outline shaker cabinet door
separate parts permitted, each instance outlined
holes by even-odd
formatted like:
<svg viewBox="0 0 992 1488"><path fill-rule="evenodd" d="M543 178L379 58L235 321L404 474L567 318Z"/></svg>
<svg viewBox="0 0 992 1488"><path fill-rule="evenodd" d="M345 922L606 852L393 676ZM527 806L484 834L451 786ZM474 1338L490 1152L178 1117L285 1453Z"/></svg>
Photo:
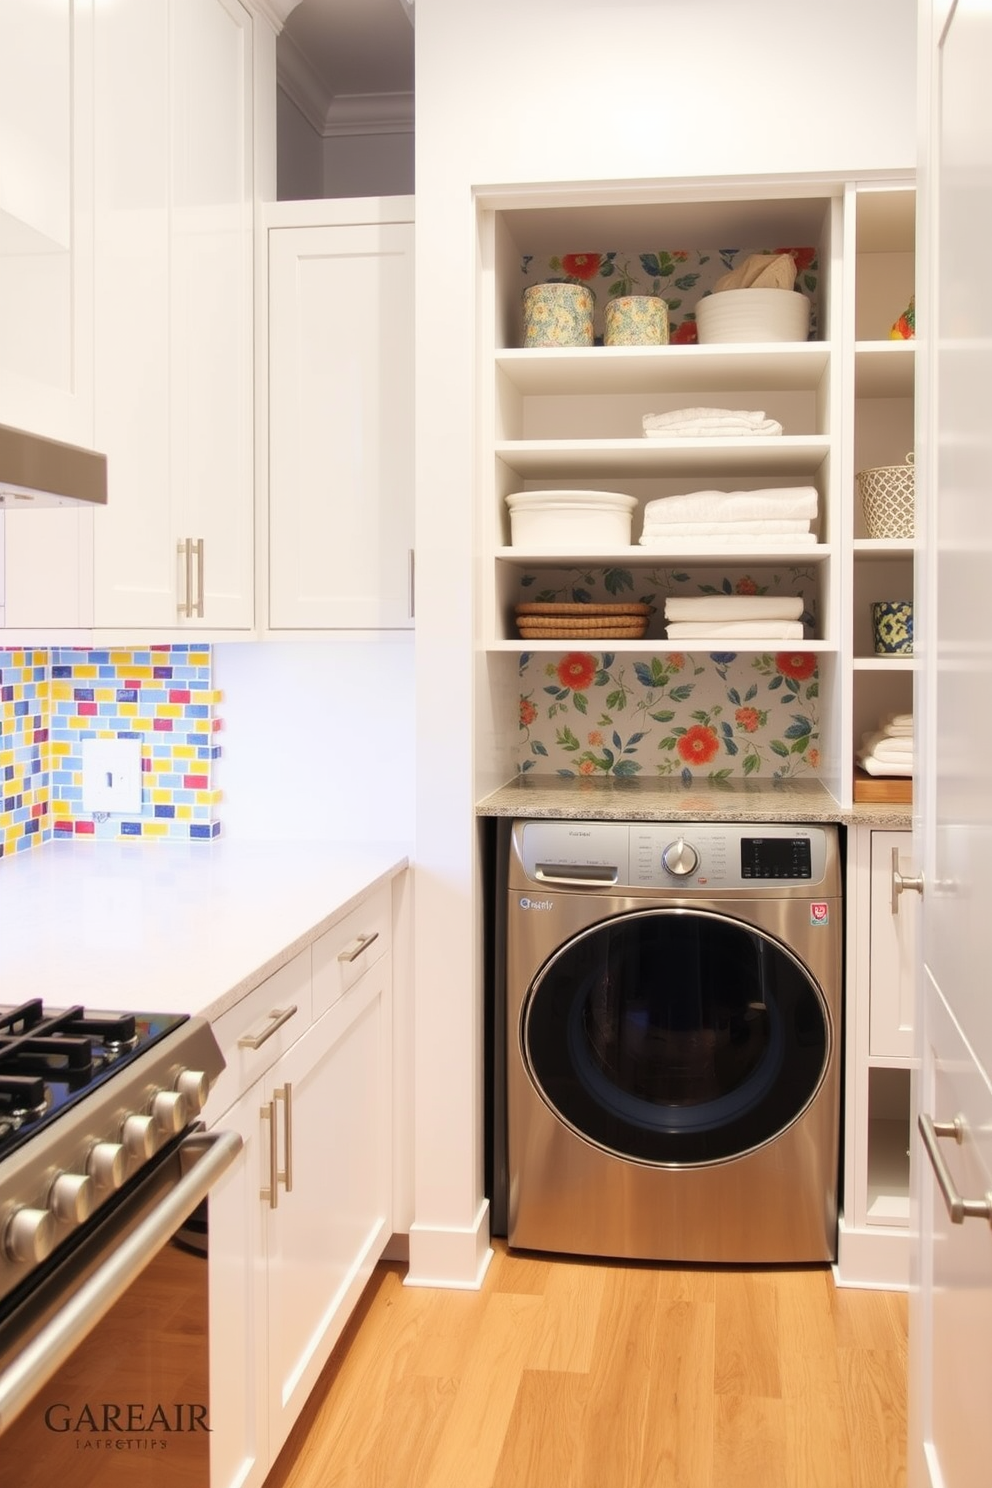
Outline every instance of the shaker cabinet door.
<svg viewBox="0 0 992 1488"><path fill-rule="evenodd" d="M413 427L413 226L409 222L365 225L274 227L269 231L269 626L273 629L403 629L412 625Z"/></svg>

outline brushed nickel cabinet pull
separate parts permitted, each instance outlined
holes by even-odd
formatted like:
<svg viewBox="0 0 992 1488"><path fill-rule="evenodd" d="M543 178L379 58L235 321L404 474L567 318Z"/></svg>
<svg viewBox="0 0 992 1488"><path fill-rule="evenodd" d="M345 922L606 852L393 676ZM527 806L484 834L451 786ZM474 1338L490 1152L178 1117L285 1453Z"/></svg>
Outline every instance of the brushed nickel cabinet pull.
<svg viewBox="0 0 992 1488"><path fill-rule="evenodd" d="M257 1050L283 1026L299 1010L295 1004L285 1009L273 1009L267 1017L271 1020L260 1034L246 1034L238 1039L238 1048Z"/></svg>
<svg viewBox="0 0 992 1488"><path fill-rule="evenodd" d="M899 906L899 897L903 892L912 891L919 893L922 897L924 890L924 881L922 875L914 876L902 875L899 869L899 848L892 847L892 870L891 911L894 916L898 914Z"/></svg>
<svg viewBox="0 0 992 1488"><path fill-rule="evenodd" d="M178 612L181 618L193 618L193 589L192 550L190 538L178 540L177 549L179 556L183 559L184 569L184 596L178 603Z"/></svg>
<svg viewBox="0 0 992 1488"><path fill-rule="evenodd" d="M204 538L198 538L195 543L191 543L197 564L197 579L196 598L193 610L197 618L204 618Z"/></svg>
<svg viewBox="0 0 992 1488"><path fill-rule="evenodd" d="M359 936L345 946L338 954L337 958L339 962L348 963L355 961L360 954L377 939L379 932L371 932Z"/></svg>
<svg viewBox="0 0 992 1488"><path fill-rule="evenodd" d="M959 1194L953 1177L938 1144L941 1139L953 1139L959 1146L964 1140L966 1125L965 1118L959 1114L950 1123L936 1123L928 1113L919 1113L918 1124L924 1146L933 1167L936 1180L952 1223L959 1224L972 1217L984 1219L992 1226L992 1192L988 1192L981 1199L966 1199Z"/></svg>
<svg viewBox="0 0 992 1488"><path fill-rule="evenodd" d="M277 1171L275 1175L276 1182L282 1181L287 1193L292 1192L293 1183L292 1172L292 1085L288 1082L280 1089L275 1089L273 1097L273 1112L275 1112L276 1102L282 1102L284 1106L284 1165L282 1171Z"/></svg>
<svg viewBox="0 0 992 1488"><path fill-rule="evenodd" d="M261 1108L261 1118L269 1122L269 1187L260 1189L260 1198L267 1200L271 1211L278 1208L278 1140L275 1104L274 1099Z"/></svg>

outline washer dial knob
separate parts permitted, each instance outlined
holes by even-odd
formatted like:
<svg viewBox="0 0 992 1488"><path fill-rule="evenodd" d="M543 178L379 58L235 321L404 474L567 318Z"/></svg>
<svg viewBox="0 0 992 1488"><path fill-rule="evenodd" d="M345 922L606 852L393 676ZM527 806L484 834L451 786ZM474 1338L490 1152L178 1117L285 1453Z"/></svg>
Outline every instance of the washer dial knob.
<svg viewBox="0 0 992 1488"><path fill-rule="evenodd" d="M685 877L692 873L698 865L699 857L696 850L680 836L675 842L669 844L662 852L662 865L667 872L676 877Z"/></svg>

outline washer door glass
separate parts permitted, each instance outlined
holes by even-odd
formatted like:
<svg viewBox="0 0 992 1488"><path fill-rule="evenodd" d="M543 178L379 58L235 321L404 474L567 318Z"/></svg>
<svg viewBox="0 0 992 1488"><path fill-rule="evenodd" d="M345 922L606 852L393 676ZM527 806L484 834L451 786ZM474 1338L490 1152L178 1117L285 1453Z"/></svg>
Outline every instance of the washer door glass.
<svg viewBox="0 0 992 1488"><path fill-rule="evenodd" d="M641 1161L683 1165L723 1161L762 1146L795 1121L816 1094L827 1067L831 1036L829 1017L821 992L807 971L782 944L752 927L722 915L684 909L658 909L618 917L577 935L554 955L533 983L522 1011L522 1049L528 1073L551 1108L579 1134L608 1151Z"/></svg>

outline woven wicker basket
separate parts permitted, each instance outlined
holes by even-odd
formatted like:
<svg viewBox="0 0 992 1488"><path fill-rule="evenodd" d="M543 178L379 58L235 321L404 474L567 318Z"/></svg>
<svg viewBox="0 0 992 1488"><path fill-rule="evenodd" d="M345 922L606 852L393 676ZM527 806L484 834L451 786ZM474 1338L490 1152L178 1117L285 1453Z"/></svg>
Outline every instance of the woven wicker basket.
<svg viewBox="0 0 992 1488"><path fill-rule="evenodd" d="M912 452L904 465L874 467L857 474L868 537L881 539L911 538L914 534L915 478Z"/></svg>

